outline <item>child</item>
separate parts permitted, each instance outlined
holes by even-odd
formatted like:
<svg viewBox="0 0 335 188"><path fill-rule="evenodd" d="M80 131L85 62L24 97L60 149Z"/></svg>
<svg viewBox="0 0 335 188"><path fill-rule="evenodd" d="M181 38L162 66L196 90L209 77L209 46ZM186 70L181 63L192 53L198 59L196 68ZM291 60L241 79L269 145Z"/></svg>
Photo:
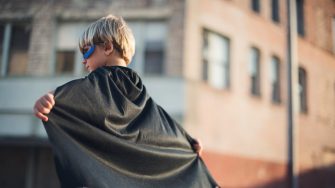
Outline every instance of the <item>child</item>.
<svg viewBox="0 0 335 188"><path fill-rule="evenodd" d="M48 93L36 101L34 108L35 115L42 119L54 152L57 171L62 187L160 187L190 187L194 188L213 187L217 186L201 159L193 151L200 152L201 148L200 144L189 136L180 125L173 120L148 94L139 76L132 70L126 67L130 63L135 51L135 40L130 29L122 18L109 15L91 24L82 35L79 46L84 58L83 63L90 73L87 77L69 82Z"/></svg>

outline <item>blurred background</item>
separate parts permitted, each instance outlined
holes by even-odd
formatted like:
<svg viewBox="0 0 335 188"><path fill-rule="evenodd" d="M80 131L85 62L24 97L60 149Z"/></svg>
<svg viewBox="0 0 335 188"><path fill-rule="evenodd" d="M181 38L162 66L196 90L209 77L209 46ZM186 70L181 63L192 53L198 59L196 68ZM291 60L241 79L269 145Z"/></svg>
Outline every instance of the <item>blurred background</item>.
<svg viewBox="0 0 335 188"><path fill-rule="evenodd" d="M123 16L132 29L136 39L136 54L130 66L141 75L146 86L154 99L162 106L195 137L202 141L204 149L203 158L213 176L222 187L335 187L335 0L295 0L291 17L294 33L288 38L288 14L287 1L279 0L76 0L0 0L0 188L58 188L59 184L54 167L51 148L41 121L33 116L32 108L36 100L45 93L73 79L83 77L88 74L81 63L82 58L78 48L78 40L85 27L93 21L110 13ZM293 49L288 46L292 41ZM293 76L292 82L289 75Z"/></svg>

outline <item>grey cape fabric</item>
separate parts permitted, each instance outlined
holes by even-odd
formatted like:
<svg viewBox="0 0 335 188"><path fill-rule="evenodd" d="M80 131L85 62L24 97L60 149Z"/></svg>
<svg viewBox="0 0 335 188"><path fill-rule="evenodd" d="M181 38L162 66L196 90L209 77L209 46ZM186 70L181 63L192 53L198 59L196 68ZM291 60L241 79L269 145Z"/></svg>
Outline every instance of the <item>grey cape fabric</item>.
<svg viewBox="0 0 335 188"><path fill-rule="evenodd" d="M165 188L207 188L216 187L216 182L211 176L200 157L193 151L191 145L194 141L179 124L174 121L148 94L139 76L132 70L126 67L113 66L100 68L90 73L87 77L69 82L55 89L55 99L56 103L49 115L49 122L43 122L53 149L57 173L62 187L70 188L75 187L109 188L113 187L120 188Z"/></svg>

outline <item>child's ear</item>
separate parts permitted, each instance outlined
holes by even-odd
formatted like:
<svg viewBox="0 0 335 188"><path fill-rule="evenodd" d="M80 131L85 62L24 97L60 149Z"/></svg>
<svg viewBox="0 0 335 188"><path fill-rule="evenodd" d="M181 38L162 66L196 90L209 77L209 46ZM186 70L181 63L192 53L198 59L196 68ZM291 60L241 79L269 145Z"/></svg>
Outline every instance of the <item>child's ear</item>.
<svg viewBox="0 0 335 188"><path fill-rule="evenodd" d="M112 54L113 50L114 49L112 44L111 43L107 43L105 46L105 50L104 51L107 56L111 54Z"/></svg>

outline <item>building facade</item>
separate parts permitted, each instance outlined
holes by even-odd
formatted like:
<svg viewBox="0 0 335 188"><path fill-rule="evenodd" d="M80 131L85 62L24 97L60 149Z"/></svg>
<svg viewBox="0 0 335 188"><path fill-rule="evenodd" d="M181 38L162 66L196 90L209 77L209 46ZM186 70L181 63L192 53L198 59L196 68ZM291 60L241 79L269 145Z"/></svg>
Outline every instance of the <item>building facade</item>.
<svg viewBox="0 0 335 188"><path fill-rule="evenodd" d="M41 121L33 116L32 108L36 100L45 93L73 79L83 77L88 74L81 63L82 57L78 49L78 43L80 35L89 23L109 14L120 15L125 19L132 29L136 39L136 53L130 66L140 74L151 96L171 114L177 121L182 122L184 113L184 90L185 84L182 77L182 69L184 28L184 1L174 0L170 1L160 0L141 0L137 1L123 0L76 1L30 0L26 1L16 0L12 1L2 1L0 9L0 167L0 187L59 187L53 162L51 149Z"/></svg>
<svg viewBox="0 0 335 188"><path fill-rule="evenodd" d="M224 187L288 187L288 152L289 142L287 120L287 18L286 1L274 0L101 0L94 1L64 0L12 0L3 2L0 9L0 187L59 187L53 164L52 153L41 121L33 116L32 107L39 96L73 79L88 75L81 63L81 55L77 47L78 39L84 28L91 22L110 13L123 16L133 31L136 39L136 52L130 67L136 70L142 77L147 88L155 100L160 104L194 136L202 141L204 148L203 158L217 181ZM298 67L299 109L296 139L297 146L297 156L294 162L298 165L300 187L334 186L335 146L335 55L335 1L297 0L297 51Z"/></svg>
<svg viewBox="0 0 335 188"><path fill-rule="evenodd" d="M202 140L205 148L204 158L215 177L223 187L289 187L288 166L289 154L288 118L287 109L287 76L288 72L287 61L287 16L286 1L272 0L267 1L255 0L246 1L238 0L196 0L187 2L184 67L184 73L187 83L185 127L194 135ZM299 112L297 116L296 132L294 136L295 152L294 164L299 171L298 184L302 187L330 187L335 185L334 178L335 154L335 140L333 136L335 132L335 69L334 42L335 34L334 25L335 1L296 0L297 24L297 58L299 83L293 86L299 89Z"/></svg>

